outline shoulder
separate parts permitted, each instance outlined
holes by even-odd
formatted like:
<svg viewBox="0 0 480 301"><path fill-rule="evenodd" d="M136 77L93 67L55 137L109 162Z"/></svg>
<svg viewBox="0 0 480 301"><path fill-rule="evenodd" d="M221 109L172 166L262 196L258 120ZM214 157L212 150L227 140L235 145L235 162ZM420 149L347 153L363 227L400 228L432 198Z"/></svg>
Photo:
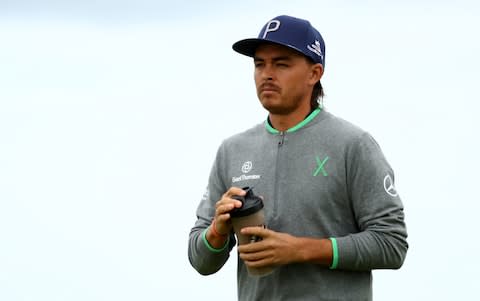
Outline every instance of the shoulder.
<svg viewBox="0 0 480 301"><path fill-rule="evenodd" d="M228 165L235 158L241 157L248 153L250 153L255 150L262 149L265 142L267 138L265 136L266 131L264 124L257 124L251 128L242 132L233 135L223 140L218 148L217 153L216 160L220 164Z"/></svg>
<svg viewBox="0 0 480 301"><path fill-rule="evenodd" d="M265 131L266 133L264 122L262 122L242 132L233 135L223 140L222 145L220 146L229 148L233 147L237 147L246 143L252 144L256 143L265 136Z"/></svg>
<svg viewBox="0 0 480 301"><path fill-rule="evenodd" d="M315 132L319 133L323 139L327 139L329 143L333 144L350 145L361 143L366 140L374 140L370 133L353 123L335 115L327 111L323 111L319 121L315 126Z"/></svg>
<svg viewBox="0 0 480 301"><path fill-rule="evenodd" d="M332 116L330 125L335 133L335 138L341 141L345 145L348 156L353 158L362 157L384 157L380 146L373 136L369 132L350 122L338 117Z"/></svg>
<svg viewBox="0 0 480 301"><path fill-rule="evenodd" d="M358 126L350 122L327 111L324 112L325 115L324 122L322 122L321 126L326 128L326 130L330 130L333 132L345 135L349 137L356 137L364 135L366 131Z"/></svg>

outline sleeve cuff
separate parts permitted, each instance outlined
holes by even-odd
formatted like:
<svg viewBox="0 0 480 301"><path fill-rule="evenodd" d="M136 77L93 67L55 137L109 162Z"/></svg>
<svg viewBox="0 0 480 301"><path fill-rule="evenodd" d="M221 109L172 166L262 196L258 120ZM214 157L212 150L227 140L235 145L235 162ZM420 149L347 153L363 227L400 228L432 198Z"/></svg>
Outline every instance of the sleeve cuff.
<svg viewBox="0 0 480 301"><path fill-rule="evenodd" d="M208 241L206 237L206 234L209 228L209 227L205 229L202 234L202 238L205 245L208 249L210 251L214 253L220 253L222 252L228 247L229 243L230 237L228 237L224 245L224 246L219 249L212 247Z"/></svg>
<svg viewBox="0 0 480 301"><path fill-rule="evenodd" d="M337 268L338 262L338 249L337 242L335 238L330 238L332 245L332 252L333 254L332 263L330 267L332 270Z"/></svg>

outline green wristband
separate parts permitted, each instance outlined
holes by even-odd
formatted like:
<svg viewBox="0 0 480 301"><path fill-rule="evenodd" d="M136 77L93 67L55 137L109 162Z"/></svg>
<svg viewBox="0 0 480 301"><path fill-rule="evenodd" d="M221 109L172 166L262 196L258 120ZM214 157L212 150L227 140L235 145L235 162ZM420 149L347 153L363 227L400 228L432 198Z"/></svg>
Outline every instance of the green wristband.
<svg viewBox="0 0 480 301"><path fill-rule="evenodd" d="M226 249L228 245L229 241L229 235L226 241L224 246L222 248L218 249L211 246L206 237L206 234L209 228L207 228L203 231L202 236L203 240L207 248L212 252L216 253L220 253Z"/></svg>
<svg viewBox="0 0 480 301"><path fill-rule="evenodd" d="M335 238L330 238L332 245L332 252L333 254L332 263L330 267L330 269L336 269L338 264L338 249L337 242Z"/></svg>

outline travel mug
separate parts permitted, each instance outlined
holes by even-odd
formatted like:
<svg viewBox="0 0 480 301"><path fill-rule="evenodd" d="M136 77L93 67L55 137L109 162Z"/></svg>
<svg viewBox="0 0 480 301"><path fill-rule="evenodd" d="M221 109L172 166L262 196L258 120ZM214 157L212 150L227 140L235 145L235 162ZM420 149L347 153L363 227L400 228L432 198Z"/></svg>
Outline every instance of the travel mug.
<svg viewBox="0 0 480 301"><path fill-rule="evenodd" d="M241 189L246 191L246 196L234 196L233 198L242 202L242 206L240 208L236 208L230 212L231 219L234 231L236 235L239 246L240 245L257 242L262 239L260 237L244 235L240 233L241 229L245 227L257 226L260 227L265 227L264 207L262 198L254 194L252 188L245 187ZM261 268L251 268L247 267L249 274L257 276L263 276L273 272L273 267Z"/></svg>

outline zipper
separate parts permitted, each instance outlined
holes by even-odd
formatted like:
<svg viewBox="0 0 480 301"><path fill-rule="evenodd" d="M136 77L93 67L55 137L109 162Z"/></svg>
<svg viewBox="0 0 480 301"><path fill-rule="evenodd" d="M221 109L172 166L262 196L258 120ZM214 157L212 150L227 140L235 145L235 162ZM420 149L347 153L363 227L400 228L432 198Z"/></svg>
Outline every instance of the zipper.
<svg viewBox="0 0 480 301"><path fill-rule="evenodd" d="M280 141L279 139L278 145L279 147L283 145L284 143L285 132L283 131L279 133L280 137Z"/></svg>
<svg viewBox="0 0 480 301"><path fill-rule="evenodd" d="M280 170L279 166L281 153L280 152L284 144L285 138L285 131L280 131L279 134L278 146L277 150L275 166L275 172L274 189L272 217L273 220L276 220L279 193L280 179Z"/></svg>

